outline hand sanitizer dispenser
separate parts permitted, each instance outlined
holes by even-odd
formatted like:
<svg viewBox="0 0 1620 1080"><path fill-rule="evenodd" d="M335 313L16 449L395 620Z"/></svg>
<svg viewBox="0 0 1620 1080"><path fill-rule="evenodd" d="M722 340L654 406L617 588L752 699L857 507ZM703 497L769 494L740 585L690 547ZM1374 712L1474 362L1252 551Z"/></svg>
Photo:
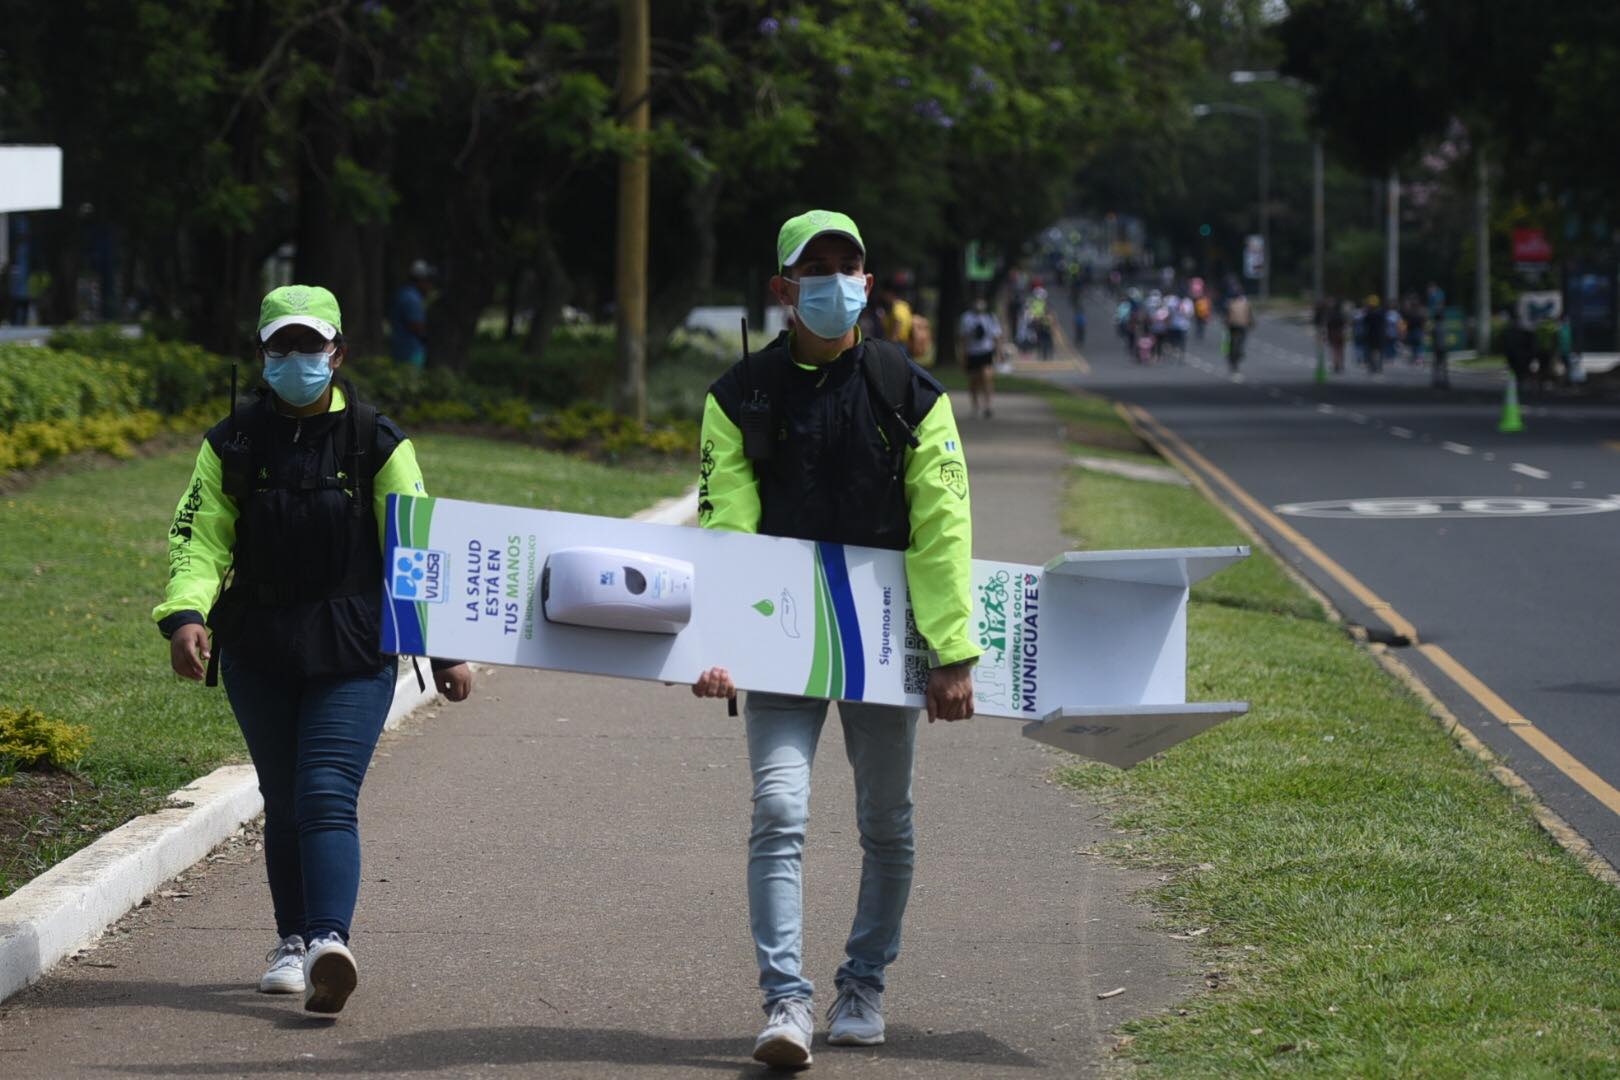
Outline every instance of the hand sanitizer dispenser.
<svg viewBox="0 0 1620 1080"><path fill-rule="evenodd" d="M678 634L690 621L695 567L686 561L614 548L581 547L557 550L548 556L540 579L542 610L547 622L648 633Z"/></svg>

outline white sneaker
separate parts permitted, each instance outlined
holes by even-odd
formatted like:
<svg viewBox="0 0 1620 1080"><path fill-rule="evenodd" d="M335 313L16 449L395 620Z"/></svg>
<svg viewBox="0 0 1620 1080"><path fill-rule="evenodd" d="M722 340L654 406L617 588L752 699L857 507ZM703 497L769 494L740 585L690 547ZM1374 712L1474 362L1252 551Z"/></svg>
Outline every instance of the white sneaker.
<svg viewBox="0 0 1620 1080"><path fill-rule="evenodd" d="M830 1045L853 1046L875 1046L885 1042L885 1024L882 1012L882 993L859 982L851 981L839 986L838 996L828 1011L829 1031L827 1040Z"/></svg>
<svg viewBox="0 0 1620 1080"><path fill-rule="evenodd" d="M339 1013L357 984L357 968L353 955L339 936L331 932L314 935L308 944L304 960L303 975L305 986L305 1011L332 1014Z"/></svg>
<svg viewBox="0 0 1620 1080"><path fill-rule="evenodd" d="M303 968L305 953L305 943L300 935L289 935L281 940L277 947L271 950L266 957L269 966L261 977L258 987L259 992L269 994L289 994L302 992L305 988Z"/></svg>
<svg viewBox="0 0 1620 1080"><path fill-rule="evenodd" d="M810 1046L813 1033L813 1022L810 999L805 998L787 998L776 1002L769 1008L767 1025L757 1038L752 1057L757 1061L773 1067L797 1067L811 1064Z"/></svg>

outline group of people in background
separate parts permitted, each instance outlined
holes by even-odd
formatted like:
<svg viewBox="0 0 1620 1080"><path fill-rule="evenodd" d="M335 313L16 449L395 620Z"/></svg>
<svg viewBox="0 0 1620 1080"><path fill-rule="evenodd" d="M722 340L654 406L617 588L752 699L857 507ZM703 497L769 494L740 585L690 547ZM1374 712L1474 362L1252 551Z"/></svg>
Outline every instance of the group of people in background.
<svg viewBox="0 0 1620 1080"><path fill-rule="evenodd" d="M1189 335L1198 341L1203 341L1209 323L1218 315L1226 325L1221 347L1232 370L1236 371L1243 358L1247 334L1255 322L1252 307L1240 287L1230 286L1218 304L1203 279L1195 277L1186 281L1184 290L1178 290L1173 280L1164 290L1153 289L1144 294L1140 288L1132 287L1125 290L1115 308L1115 328L1128 355L1137 363L1153 363L1168 357L1179 361L1184 357Z"/></svg>
<svg viewBox="0 0 1620 1080"><path fill-rule="evenodd" d="M1325 297L1314 309L1313 320L1319 340L1325 345L1332 372L1344 373L1346 346L1352 346L1356 362L1370 375L1381 374L1385 364L1397 361L1403 349L1410 365L1431 364L1433 386L1448 387L1447 344L1444 322L1445 292L1432 281L1422 297L1412 292L1398 303L1388 303L1377 294L1369 294L1360 305L1334 297Z"/></svg>

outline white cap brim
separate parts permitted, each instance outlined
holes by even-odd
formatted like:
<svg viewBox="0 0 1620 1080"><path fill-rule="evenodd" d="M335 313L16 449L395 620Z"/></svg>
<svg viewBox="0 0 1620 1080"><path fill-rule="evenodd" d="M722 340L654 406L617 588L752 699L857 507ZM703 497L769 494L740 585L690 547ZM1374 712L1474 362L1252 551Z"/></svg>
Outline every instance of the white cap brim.
<svg viewBox="0 0 1620 1080"><path fill-rule="evenodd" d="M864 246L858 238L845 230L837 229L826 229L812 235L791 252L783 264L783 268L795 265L809 244L820 237L826 235L834 235L841 236L849 240L861 251L863 258L865 254Z"/></svg>
<svg viewBox="0 0 1620 1080"><path fill-rule="evenodd" d="M279 330L291 325L300 325L313 328L329 341L338 336L338 329L333 324L313 316L303 315L290 315L274 320L262 327L259 331L261 342L265 342Z"/></svg>

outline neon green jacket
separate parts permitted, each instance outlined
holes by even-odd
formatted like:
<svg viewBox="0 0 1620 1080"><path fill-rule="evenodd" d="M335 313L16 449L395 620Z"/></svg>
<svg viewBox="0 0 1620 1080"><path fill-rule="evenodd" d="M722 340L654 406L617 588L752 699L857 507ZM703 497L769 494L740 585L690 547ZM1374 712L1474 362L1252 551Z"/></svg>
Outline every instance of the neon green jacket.
<svg viewBox="0 0 1620 1080"><path fill-rule="evenodd" d="M190 480L178 505L169 534L169 577L163 602L153 609L152 616L167 636L184 623L202 623L218 597L225 573L232 564L238 509L234 500L223 493L221 460L209 440L202 441ZM378 449L387 455L374 478L374 498L379 530L379 547L383 541L388 493L420 495L426 492L412 444L390 423L379 417ZM330 413L347 407L342 390L334 386Z"/></svg>
<svg viewBox="0 0 1620 1080"><path fill-rule="evenodd" d="M930 644L935 667L977 658L982 651L970 631L972 524L965 461L949 396L941 393L916 430L919 446L905 452L905 488L911 531L904 561L917 629ZM752 463L744 456L741 432L711 393L706 400L700 444L703 449L699 516L702 527L757 533L761 517L760 495ZM959 485L959 492L946 486L947 476Z"/></svg>

